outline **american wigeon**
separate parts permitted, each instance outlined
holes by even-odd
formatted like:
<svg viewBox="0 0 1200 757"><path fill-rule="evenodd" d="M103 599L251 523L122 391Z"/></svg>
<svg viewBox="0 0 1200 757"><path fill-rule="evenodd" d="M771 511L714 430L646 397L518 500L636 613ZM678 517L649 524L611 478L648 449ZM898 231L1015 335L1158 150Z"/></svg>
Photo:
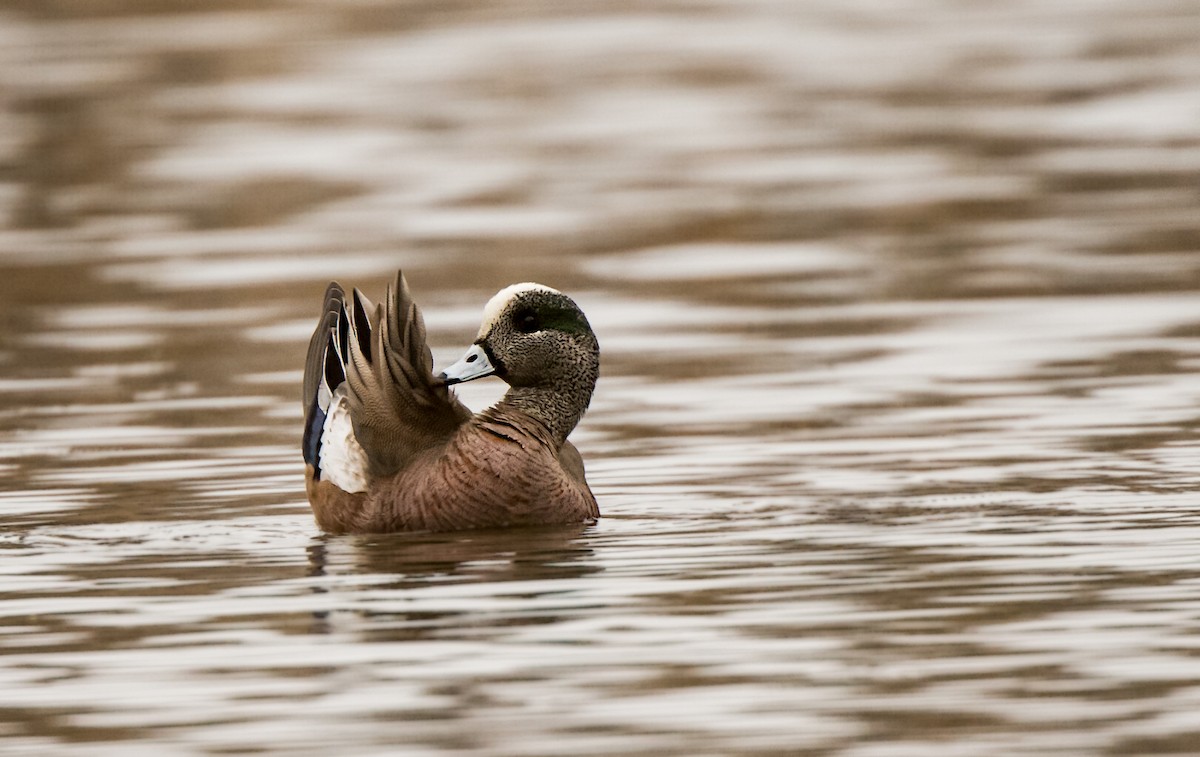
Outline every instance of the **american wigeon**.
<svg viewBox="0 0 1200 757"><path fill-rule="evenodd" d="M326 290L324 313L310 342L304 379L306 490L319 527L331 533L369 533L571 523L598 518L599 509L585 478L581 455L567 439L589 404L599 372L599 344L582 311L567 295L540 284L517 284L500 291L486 304L477 338L462 359L434 377L424 322L400 271L383 304L376 307L355 288L349 297L335 281ZM494 374L511 387L496 405L475 415L457 399L448 386Z"/></svg>

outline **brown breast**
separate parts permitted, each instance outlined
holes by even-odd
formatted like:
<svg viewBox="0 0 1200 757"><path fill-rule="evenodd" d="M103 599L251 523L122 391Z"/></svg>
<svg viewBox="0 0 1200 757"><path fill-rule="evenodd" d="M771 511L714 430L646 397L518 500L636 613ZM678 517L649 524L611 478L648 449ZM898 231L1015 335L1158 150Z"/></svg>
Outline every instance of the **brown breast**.
<svg viewBox="0 0 1200 757"><path fill-rule="evenodd" d="M558 454L536 430L524 430L511 426L498 427L484 422L465 423L445 447L430 451L398 476L380 482L368 492L368 503L354 530L366 532L420 530L441 531L504 526L573 523L596 518L599 514L595 499L587 485L567 474L559 460Z"/></svg>

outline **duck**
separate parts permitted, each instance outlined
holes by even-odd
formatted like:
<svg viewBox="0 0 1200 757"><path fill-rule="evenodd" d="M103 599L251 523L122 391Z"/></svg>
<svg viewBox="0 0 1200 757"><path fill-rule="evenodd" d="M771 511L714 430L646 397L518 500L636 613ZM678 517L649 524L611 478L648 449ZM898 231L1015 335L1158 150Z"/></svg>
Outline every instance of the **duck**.
<svg viewBox="0 0 1200 757"><path fill-rule="evenodd" d="M337 281L327 285L321 316L309 344L303 383L304 424L302 441L307 496L319 529L331 534L440 531L581 523L600 518L597 501L586 479L582 455L568 439L589 406L599 374L599 343L584 313L570 297L551 287L527 281L503 288L485 304L477 336L462 358L435 376L422 313L414 301L402 270L398 271L382 303L375 305L355 287L349 294ZM475 414L459 400L451 386L492 376L507 382L508 390L496 404Z"/></svg>

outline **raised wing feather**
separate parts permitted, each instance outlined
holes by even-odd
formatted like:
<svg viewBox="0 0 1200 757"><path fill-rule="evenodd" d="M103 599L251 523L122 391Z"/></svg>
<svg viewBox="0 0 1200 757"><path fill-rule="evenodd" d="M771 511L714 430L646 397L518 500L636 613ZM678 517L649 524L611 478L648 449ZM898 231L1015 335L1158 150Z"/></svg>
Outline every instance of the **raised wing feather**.
<svg viewBox="0 0 1200 757"><path fill-rule="evenodd" d="M308 347L302 397L302 402L307 413L317 393L318 388L323 377L326 349L331 334L336 334L339 327L340 314L344 311L344 289L336 282L331 282L326 289L322 313Z"/></svg>
<svg viewBox="0 0 1200 757"><path fill-rule="evenodd" d="M398 272L383 304L370 313L363 297L363 311L369 318L372 332L368 340L358 329L348 343L345 361L349 406L356 436L366 454L371 473L376 476L391 475L403 469L423 452L444 442L472 414L432 372L432 356L426 341L426 329L419 309L413 300L402 272ZM351 312L348 318L353 330L356 318Z"/></svg>
<svg viewBox="0 0 1200 757"><path fill-rule="evenodd" d="M321 479L320 463L322 442L334 392L345 381L344 350L346 327L343 289L333 281L327 288L321 317L310 341L306 363L302 400L305 414L302 448L305 461L314 468L314 479Z"/></svg>

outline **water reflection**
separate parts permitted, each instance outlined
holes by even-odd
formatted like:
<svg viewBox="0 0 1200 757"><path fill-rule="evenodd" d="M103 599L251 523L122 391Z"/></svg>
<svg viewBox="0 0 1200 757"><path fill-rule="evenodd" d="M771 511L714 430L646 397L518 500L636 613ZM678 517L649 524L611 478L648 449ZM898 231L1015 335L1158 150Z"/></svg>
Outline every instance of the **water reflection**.
<svg viewBox="0 0 1200 757"><path fill-rule="evenodd" d="M314 613L313 633L332 633L347 626L346 612L352 606L354 619L349 623L364 640L377 642L437 638L501 636L514 626L556 623L582 607L570 597L580 591L575 581L600 571L584 538L585 525L566 528L541 528L514 533L484 531L461 535L388 535L339 539L321 536L308 547L309 575L332 580L313 584L313 592L329 595L330 609Z"/></svg>

